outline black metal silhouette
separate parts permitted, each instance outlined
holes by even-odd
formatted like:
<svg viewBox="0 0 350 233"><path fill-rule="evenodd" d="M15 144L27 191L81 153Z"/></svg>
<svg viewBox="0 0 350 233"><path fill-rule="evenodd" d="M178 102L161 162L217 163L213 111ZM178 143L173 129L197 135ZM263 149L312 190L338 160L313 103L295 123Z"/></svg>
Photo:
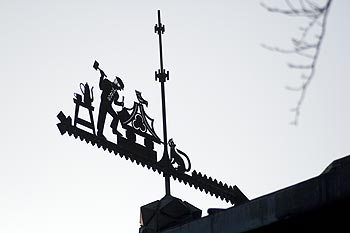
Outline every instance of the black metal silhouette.
<svg viewBox="0 0 350 233"><path fill-rule="evenodd" d="M108 151L125 159L152 170L156 171L160 174L167 174L175 180L177 180L194 188L231 203L237 205L241 204L249 200L240 190L236 185L230 186L208 176L194 170L191 173L191 175L177 171L174 169L169 169L162 166L151 155L135 149L124 144L117 144L107 140L102 140L97 136L76 127L72 125L72 120L70 116L66 116L62 111L57 116L60 121L57 125L59 130L62 135L67 134L86 142Z"/></svg>
<svg viewBox="0 0 350 233"><path fill-rule="evenodd" d="M78 124L82 125L92 130L94 135L96 134L95 129L93 114L94 107L92 106L93 98L93 86L91 89L91 95L90 92L90 88L88 84L89 83L84 84L80 82L80 87L81 91L84 96L83 100L81 95L77 93L74 93L75 97L73 100L76 105L75 108L74 127ZM86 108L89 112L90 121L87 121L81 118L79 118L79 111L80 107L82 107Z"/></svg>
<svg viewBox="0 0 350 233"><path fill-rule="evenodd" d="M148 107L148 101L143 98L140 91L135 91L138 102L134 102L133 108L124 108L124 98L118 103L119 96L118 91L123 90L124 85L121 79L117 77L113 83L105 78L107 77L103 70L99 68L99 63L95 61L93 67L101 73L99 85L102 92L96 135L92 113L94 107L92 106L93 98L93 93L88 84L80 84L84 98L79 94L75 93L75 97L73 100L76 106L74 125L70 116L66 116L62 111L57 116L60 121L57 125L59 130L62 135L67 134L75 137L102 148L133 162L163 174L165 180L166 196L170 196L170 177L184 183L221 198L221 199L236 205L248 201L247 197L241 192L237 186L229 186L196 171L192 171L191 175L187 174L191 169L191 163L187 155L183 152L177 149L175 144L171 138L167 144L167 133L165 101L165 83L169 78L169 72L165 72L163 68L162 47L161 35L165 29L160 20L160 11L158 11L158 24L154 27L159 36L160 54L160 69L155 74L157 79L161 84L162 109L163 123L163 141L156 135L153 125L154 120L146 114L144 106ZM117 143L112 142L103 136L103 130L107 113L109 113L113 118L111 125L114 133L117 134ZM90 122L79 118L78 113L81 106L88 108L90 115ZM154 149L154 143L163 144L164 149L162 158L157 163L157 153ZM94 131L91 133L77 127L77 124L81 124ZM125 138L117 129L119 120L122 127L125 131ZM112 103L123 107L121 111L115 112L112 107ZM136 134L144 139L144 143L140 144L136 142ZM170 157L168 151L168 143L170 147Z"/></svg>
<svg viewBox="0 0 350 233"><path fill-rule="evenodd" d="M180 150L175 148L176 146L176 145L173 140L174 139L170 139L168 143L170 147L170 160L172 165L175 164L177 165L176 170L182 173L187 172L191 170L191 165L189 157L183 152ZM187 161L187 168L184 161L181 156L185 157L185 158Z"/></svg>
<svg viewBox="0 0 350 233"><path fill-rule="evenodd" d="M106 75L103 70L99 68L99 63L95 60L93 67L97 70L99 70L101 75L100 77L99 86L102 91L97 126L97 135L102 138L105 139L103 132L107 113L109 113L113 118L111 125L110 125L112 129L114 134L121 134L117 130L118 123L120 119L118 115L114 110L112 106L112 102L113 104L124 107L124 101L118 102L119 96L118 91L122 90L124 89L124 85L121 79L117 75L113 83L108 80Z"/></svg>
<svg viewBox="0 0 350 233"><path fill-rule="evenodd" d="M146 105L144 106L148 107L148 101L144 100L141 95L141 92L140 92L136 90L135 90L137 98L140 103Z"/></svg>
<svg viewBox="0 0 350 233"><path fill-rule="evenodd" d="M122 135L118 134L118 144L127 148L131 152L138 154L142 154L146 156L155 163L157 160L156 151L154 151L154 143L160 144L161 140L160 139L155 132L153 125L154 119L148 116L145 111L143 106L149 103L141 97L141 92L135 90L136 95L139 102L134 102L133 108L125 108L119 113L121 120L122 126L126 131L126 138L122 137ZM144 144L142 145L136 143L136 134L144 138Z"/></svg>
<svg viewBox="0 0 350 233"><path fill-rule="evenodd" d="M94 99L93 94L93 88L92 86L90 91L90 88L87 82L85 84L81 83L80 84L80 88L84 98L83 99L84 103L88 105L91 105Z"/></svg>

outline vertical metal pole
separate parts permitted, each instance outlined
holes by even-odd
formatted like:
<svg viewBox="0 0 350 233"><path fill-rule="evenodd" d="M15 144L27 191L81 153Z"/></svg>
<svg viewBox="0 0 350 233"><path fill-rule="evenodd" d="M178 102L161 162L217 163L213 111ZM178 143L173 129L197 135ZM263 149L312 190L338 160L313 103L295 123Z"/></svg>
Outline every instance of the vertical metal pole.
<svg viewBox="0 0 350 233"><path fill-rule="evenodd" d="M160 10L158 10L158 25L157 32L159 36L159 42L160 58L160 67L162 72L163 70L163 62L162 45L162 39L161 35L164 33L165 29L164 30L164 25L161 24L161 21Z"/></svg>
<svg viewBox="0 0 350 233"><path fill-rule="evenodd" d="M162 44L162 38L161 36L164 32L164 25L161 24L160 10L158 10L158 23L155 27L155 31L159 36L159 40L160 62L160 69L156 75L156 80L158 77L160 84L161 82L161 89L162 107L163 129L164 151L162 160L166 163L170 164L170 161L168 153L167 142L168 142L167 137L167 133L166 112L165 91L165 83L168 78L168 71L166 74L163 67L163 63ZM170 177L168 174L164 174L165 182L165 187L166 195L170 195Z"/></svg>

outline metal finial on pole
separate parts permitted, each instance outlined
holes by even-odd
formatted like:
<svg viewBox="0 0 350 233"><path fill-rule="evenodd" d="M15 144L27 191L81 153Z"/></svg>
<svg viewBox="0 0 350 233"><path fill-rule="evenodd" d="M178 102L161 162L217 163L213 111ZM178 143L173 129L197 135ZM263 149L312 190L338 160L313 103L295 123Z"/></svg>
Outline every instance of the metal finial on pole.
<svg viewBox="0 0 350 233"><path fill-rule="evenodd" d="M158 10L158 24L155 25L155 31L159 36L159 40L160 62L160 69L157 69L159 70L155 72L155 77L156 81L158 80L161 84L161 89L162 107L163 129L164 150L162 159L161 159L160 163L164 165L164 167L169 167L171 166L168 152L167 143L167 134L166 113L165 92L165 84L166 80L169 80L169 72L164 70L163 65L162 43L162 34L163 34L165 30L165 26L161 24L160 10ZM170 195L170 175L168 174L164 174L165 180L165 185L166 195Z"/></svg>

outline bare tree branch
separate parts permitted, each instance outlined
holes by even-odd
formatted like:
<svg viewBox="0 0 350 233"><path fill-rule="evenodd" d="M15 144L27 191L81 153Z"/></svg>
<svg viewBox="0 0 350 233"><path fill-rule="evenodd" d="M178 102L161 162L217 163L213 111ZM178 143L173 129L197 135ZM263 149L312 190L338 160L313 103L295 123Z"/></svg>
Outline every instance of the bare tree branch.
<svg viewBox="0 0 350 233"><path fill-rule="evenodd" d="M292 49L282 49L278 47L273 47L262 44L263 48L273 51L286 54L293 54L311 59L311 63L305 64L298 64L288 63L288 66L293 69L297 69L305 71L300 76L303 81L300 86L294 87L287 86L286 89L292 91L300 92L299 98L295 106L291 110L294 114L294 119L290 124L296 125L298 124L301 108L305 98L306 92L315 74L316 65L322 43L325 35L327 19L328 14L332 0L326 0L325 4L321 6L310 0L298 0L292 4L290 0L285 0L285 9L270 7L263 3L260 5L270 12L283 14L288 16L299 17L303 17L309 21L306 26L298 28L302 31L302 33L299 38L291 38L292 45ZM319 33L312 36L312 31L316 31ZM316 26L319 27L318 31Z"/></svg>

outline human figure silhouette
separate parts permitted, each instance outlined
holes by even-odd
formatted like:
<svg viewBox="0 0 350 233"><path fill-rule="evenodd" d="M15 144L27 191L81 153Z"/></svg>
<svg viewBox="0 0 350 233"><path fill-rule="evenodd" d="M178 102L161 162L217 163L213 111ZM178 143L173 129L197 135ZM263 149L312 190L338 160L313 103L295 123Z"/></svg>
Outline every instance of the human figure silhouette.
<svg viewBox="0 0 350 233"><path fill-rule="evenodd" d="M118 103L119 94L117 92L124 89L124 85L121 79L118 77L115 78L114 82L112 82L105 77L107 77L103 71L99 69L101 76L100 75L99 87L102 92L97 125L97 136L105 139L105 136L103 134L104 126L107 113L111 115L113 119L110 125L112 129L114 134L121 134L117 130L118 123L120 119L117 112L116 113L112 107L112 103L113 103L119 106L124 106L124 100Z"/></svg>

